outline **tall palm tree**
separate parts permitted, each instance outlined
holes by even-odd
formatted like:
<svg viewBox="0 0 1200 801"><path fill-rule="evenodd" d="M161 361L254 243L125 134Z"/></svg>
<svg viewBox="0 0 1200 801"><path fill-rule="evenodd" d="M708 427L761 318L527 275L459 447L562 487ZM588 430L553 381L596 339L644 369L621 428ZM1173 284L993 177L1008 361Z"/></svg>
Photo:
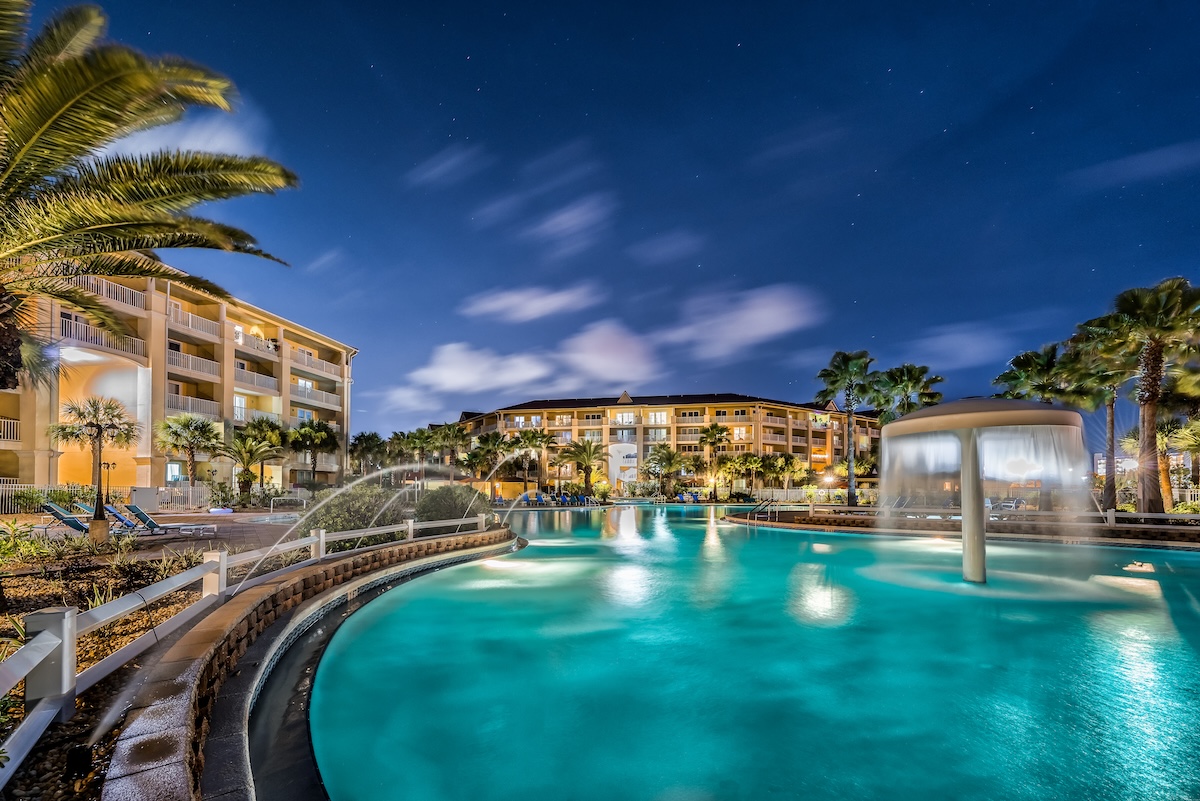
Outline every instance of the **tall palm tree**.
<svg viewBox="0 0 1200 801"><path fill-rule="evenodd" d="M710 478L716 480L716 456L718 447L730 443L730 428L718 423L712 423L699 429L699 444L706 449L707 457L710 468ZM712 483L710 493L710 500L715 501L716 497L715 483Z"/></svg>
<svg viewBox="0 0 1200 801"><path fill-rule="evenodd" d="M880 424L885 424L919 409L940 403L943 397L942 393L933 389L934 385L944 381L943 377L929 374L930 367L907 363L874 374L874 378L867 381L871 391L869 400L878 408Z"/></svg>
<svg viewBox="0 0 1200 801"><path fill-rule="evenodd" d="M1184 424L1172 439L1172 445L1177 448L1188 453L1190 458L1191 484L1193 488L1200 488L1200 420L1193 419Z"/></svg>
<svg viewBox="0 0 1200 801"><path fill-rule="evenodd" d="M95 513L93 520L104 521L102 486L102 453L105 442L120 448L128 448L139 441L141 434L141 426L120 401L108 397L90 396L81 401L69 401L63 404L60 416L65 422L50 425L47 430L52 441L91 447L93 466L93 480L96 492Z"/></svg>
<svg viewBox="0 0 1200 801"><path fill-rule="evenodd" d="M246 438L257 443L264 443L274 448L277 455L258 461L260 491L265 485L265 468L266 462L276 459L282 459L283 453L282 447L286 439L284 426L277 420L263 416L257 416L249 420L242 430L241 435Z"/></svg>
<svg viewBox="0 0 1200 801"><path fill-rule="evenodd" d="M698 453L690 453L682 456L682 471L687 473L694 477L699 475L705 471L707 462L702 455Z"/></svg>
<svg viewBox="0 0 1200 801"><path fill-rule="evenodd" d="M1169 463L1169 454L1183 428L1178 419L1159 420L1154 430L1154 438L1156 454L1156 479L1160 495L1164 503L1164 511L1169 512L1173 507L1173 495L1171 485ZM1135 426L1120 438L1121 449L1131 456L1138 456L1140 465L1140 450L1142 439L1139 427Z"/></svg>
<svg viewBox="0 0 1200 801"><path fill-rule="evenodd" d="M447 452L451 469L451 478L455 477L452 471L459 461L459 454L470 446L471 439L470 435L463 426L457 423L451 423L439 427L434 431L437 447Z"/></svg>
<svg viewBox="0 0 1200 801"><path fill-rule="evenodd" d="M393 467L405 464L414 455L409 443L407 432L393 432L385 442L385 459L388 466ZM389 473L389 486L395 486L395 473ZM404 476L402 472L401 477L401 486L404 482Z"/></svg>
<svg viewBox="0 0 1200 801"><path fill-rule="evenodd" d="M407 434L408 446L417 459L419 490L425 490L425 466L428 453L438 446L433 432L426 428L419 428Z"/></svg>
<svg viewBox="0 0 1200 801"><path fill-rule="evenodd" d="M1049 404L1057 400L1069 399L1068 385L1059 367L1059 343L1045 345L1041 350L1023 352L1012 358L1008 368L993 380L993 384L1004 387L999 397L1017 399L1030 399Z"/></svg>
<svg viewBox="0 0 1200 801"><path fill-rule="evenodd" d="M231 111L232 83L216 73L173 57L152 58L126 46L103 41L108 19L97 6L71 6L56 14L30 39L31 2L7 0L0 5L0 201L5 209L0 224L0 388L15 389L25 353L36 351L37 299L52 299L83 313L104 329L124 335L125 325L100 298L80 286L76 279L87 276L163 278L224 298L229 296L214 284L167 267L152 252L156 249L199 247L266 256L247 232L188 213L198 204L256 193L270 193L296 185L296 176L265 158L166 150L137 157L104 152L107 146L128 134L176 121L192 106Z"/></svg>
<svg viewBox="0 0 1200 801"><path fill-rule="evenodd" d="M314 482L316 481L317 463L317 456L321 453L333 453L337 451L339 446L339 441L336 433L327 421L316 419L310 419L287 431L287 439L289 446L294 453L307 454L310 464Z"/></svg>
<svg viewBox="0 0 1200 801"><path fill-rule="evenodd" d="M763 470L763 461L762 457L756 454L746 454L743 458L744 469L749 474L750 480L750 491L752 495L757 491L756 482L757 474Z"/></svg>
<svg viewBox="0 0 1200 801"><path fill-rule="evenodd" d="M508 442L509 451L518 456L523 468L523 492L527 490L529 466L537 458L540 466L540 457L548 447L558 441L553 435L538 429L522 429L510 438Z"/></svg>
<svg viewBox="0 0 1200 801"><path fill-rule="evenodd" d="M850 465L848 481L847 504L852 507L857 505L853 465L856 447L855 434L855 412L862 401L873 394L873 379L869 377L869 368L874 359L865 350L854 352L835 351L829 365L818 373L817 378L824 383L824 388L817 393L816 401L824 405L833 402L841 394L847 417L846 448L846 458ZM832 446L829 453L832 457Z"/></svg>
<svg viewBox="0 0 1200 801"><path fill-rule="evenodd" d="M651 449L646 459L646 466L658 480L660 494L666 494L666 480L682 470L684 465L684 459L682 455L667 444L655 444Z"/></svg>
<svg viewBox="0 0 1200 801"><path fill-rule="evenodd" d="M1101 502L1104 509L1116 509L1116 473L1115 407L1120 388L1136 375L1136 359L1124 345L1122 338L1104 325L1102 319L1081 324L1076 333L1068 342L1059 366L1062 373L1072 387L1076 402L1089 410L1105 407L1105 476Z"/></svg>
<svg viewBox="0 0 1200 801"><path fill-rule="evenodd" d="M155 447L167 454L180 454L184 456L190 486L195 486L197 475L196 464L196 453L201 452L213 452L222 445L223 435L219 426L205 416L188 413L180 413L156 422L154 426L154 441Z"/></svg>
<svg viewBox="0 0 1200 801"><path fill-rule="evenodd" d="M230 443L221 445L214 449L214 454L231 460L235 467L235 477L240 495L248 495L255 476L254 471L255 466L264 465L266 461L282 457L282 448L261 440L257 440L242 433L235 436Z"/></svg>
<svg viewBox="0 0 1200 801"><path fill-rule="evenodd" d="M584 491L586 496L592 496L592 475L595 468L603 466L607 461L608 455L603 445L590 439L583 438L569 443L560 451L560 455L578 468L584 477Z"/></svg>
<svg viewBox="0 0 1200 801"><path fill-rule="evenodd" d="M1138 512L1161 513L1165 508L1159 477L1158 452L1155 435L1165 370L1168 365L1185 358L1185 350L1195 337L1200 324L1200 289L1182 277L1167 279L1152 287L1129 289L1119 294L1114 301L1114 311L1103 320L1104 327L1112 330L1123 338L1129 351L1137 355L1136 397L1139 407L1139 430L1141 438L1138 454Z"/></svg>
<svg viewBox="0 0 1200 801"><path fill-rule="evenodd" d="M376 432L360 432L351 438L348 448L349 456L357 465L359 475L365 476L380 466L386 451L386 444L382 437Z"/></svg>

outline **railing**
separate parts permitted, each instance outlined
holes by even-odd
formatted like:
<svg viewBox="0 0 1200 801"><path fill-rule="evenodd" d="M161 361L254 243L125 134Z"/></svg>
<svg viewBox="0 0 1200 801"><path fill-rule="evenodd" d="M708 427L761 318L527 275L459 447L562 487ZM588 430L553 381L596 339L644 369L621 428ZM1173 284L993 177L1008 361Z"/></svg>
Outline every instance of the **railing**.
<svg viewBox="0 0 1200 801"><path fill-rule="evenodd" d="M782 434L766 433L765 431L762 435L762 442L783 443L787 443L787 437Z"/></svg>
<svg viewBox="0 0 1200 801"><path fill-rule="evenodd" d="M235 368L235 381L252 386L271 390L277 392L279 388L279 383L278 379L272 376L259 373L240 368Z"/></svg>
<svg viewBox="0 0 1200 801"><path fill-rule="evenodd" d="M632 415L626 418L616 417L606 419L605 424L611 427L632 427L641 424L642 420L641 416Z"/></svg>
<svg viewBox="0 0 1200 801"><path fill-rule="evenodd" d="M675 437L677 442L686 443L694 443L700 441L700 434L679 434Z"/></svg>
<svg viewBox="0 0 1200 801"><path fill-rule="evenodd" d="M292 362L311 368L312 370L338 377L342 377L342 369L340 365L323 360L304 352L302 352L293 346L290 349L290 358Z"/></svg>
<svg viewBox="0 0 1200 801"><path fill-rule="evenodd" d="M291 396L341 408L341 398L337 394L309 388L292 385L290 389Z"/></svg>
<svg viewBox="0 0 1200 801"><path fill-rule="evenodd" d="M531 420L524 420L522 421L502 421L501 425L506 428L525 429L539 429L543 428L543 423L539 420L535 421Z"/></svg>
<svg viewBox="0 0 1200 801"><path fill-rule="evenodd" d="M243 333L240 337L234 336L235 345L244 349L252 350L257 352L270 354L274 356L278 356L278 349L276 343L251 334Z"/></svg>
<svg viewBox="0 0 1200 801"><path fill-rule="evenodd" d="M208 509L211 505L211 491L207 485L200 483L193 486L187 483L185 481L171 487L161 487L157 489L157 499L158 511L171 512L193 511L199 509Z"/></svg>
<svg viewBox="0 0 1200 801"><path fill-rule="evenodd" d="M762 420L765 424L777 426L786 426L789 419L770 415L763 415Z"/></svg>
<svg viewBox="0 0 1200 801"><path fill-rule="evenodd" d="M169 319L171 323L178 327L184 327L217 338L221 338L221 327L220 323L204 317L172 307L170 311Z"/></svg>
<svg viewBox="0 0 1200 801"><path fill-rule="evenodd" d="M294 428L302 426L305 422L310 422L310 419L293 416L288 419L289 428L290 427ZM329 425L332 430L337 433L341 433L341 426L334 422L328 421L324 421Z"/></svg>
<svg viewBox="0 0 1200 801"><path fill-rule="evenodd" d="M708 416L674 416L671 421L675 424L679 424L702 425L708 422Z"/></svg>
<svg viewBox="0 0 1200 801"><path fill-rule="evenodd" d="M13 442L18 442L21 440L20 429L20 421L14 419L0 418L0 441Z"/></svg>
<svg viewBox="0 0 1200 801"><path fill-rule="evenodd" d="M628 436L620 436L616 434L609 434L609 443L621 443L636 444L638 440L634 437Z"/></svg>
<svg viewBox="0 0 1200 801"><path fill-rule="evenodd" d="M10 781L51 723L68 721L74 714L76 697L203 613L233 597L237 592L269 581L285 571L320 562L330 556L339 558L377 546L373 545L327 554L326 543L403 533L401 540L413 540L419 531L452 527L456 530L444 536L487 530L490 515L482 514L472 518L419 522L410 520L394 525L328 534L323 530L313 530L309 536L261 549L234 554L224 551L205 551L202 564L81 613L74 606L43 609L25 616L26 642L0 664L0 696L8 693L23 680L27 715L1 746L9 759L0 769L0 789ZM201 582L201 598L87 669L77 673L75 667L79 637L118 622L167 595L187 588ZM289 553L306 549L309 558L229 586L228 568L255 563L267 557Z"/></svg>
<svg viewBox="0 0 1200 801"><path fill-rule="evenodd" d="M321 453L317 455L316 466L318 470L335 471L339 468L339 463L337 455Z"/></svg>
<svg viewBox="0 0 1200 801"><path fill-rule="evenodd" d="M564 428L569 428L573 426L574 420L570 418L562 420L555 419L547 422L547 427Z"/></svg>
<svg viewBox="0 0 1200 801"><path fill-rule="evenodd" d="M128 354L144 357L146 353L145 341L134 337L115 335L94 326L74 320L62 319L60 332L63 338L84 344L101 347Z"/></svg>
<svg viewBox="0 0 1200 801"><path fill-rule="evenodd" d="M281 414L243 407L234 406L234 411L233 418L235 422L248 422L255 419L264 418L272 420L276 422L281 422Z"/></svg>
<svg viewBox="0 0 1200 801"><path fill-rule="evenodd" d="M169 365L175 367L191 371L219 377L220 373L220 366L218 362L173 350L167 350L167 360Z"/></svg>
<svg viewBox="0 0 1200 801"><path fill-rule="evenodd" d="M166 398L166 408L172 411L185 412L203 415L216 419L220 419L220 404L214 401L182 395L168 394Z"/></svg>
<svg viewBox="0 0 1200 801"><path fill-rule="evenodd" d="M144 292L120 285L102 278L91 276L76 276L70 281L88 292L126 306L143 310L146 308L146 296Z"/></svg>

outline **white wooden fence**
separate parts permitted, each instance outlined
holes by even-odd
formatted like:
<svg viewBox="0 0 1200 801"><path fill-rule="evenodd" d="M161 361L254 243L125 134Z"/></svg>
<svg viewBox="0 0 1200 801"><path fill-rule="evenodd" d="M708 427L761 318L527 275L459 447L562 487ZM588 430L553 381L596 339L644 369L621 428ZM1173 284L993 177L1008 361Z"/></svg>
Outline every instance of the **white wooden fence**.
<svg viewBox="0 0 1200 801"><path fill-rule="evenodd" d="M2 744L10 760L0 768L0 789L11 779L51 723L68 721L74 714L76 697L177 629L246 588L268 581L281 572L321 561L329 555L338 558L366 549L358 548L326 554L327 543L391 534L403 534L398 540L412 540L418 531L439 528L454 528L446 537L467 531L486 531L490 515L482 514L472 518L421 522L409 520L393 525L328 534L323 530L313 530L309 536L264 548L232 555L225 551L207 551L201 564L135 592L81 613L74 607L47 608L25 615L26 639L23 645L0 664L0 696L8 693L24 679L26 717ZM202 581L202 598L99 662L77 674L76 654L78 637L114 623L171 593L188 587ZM307 550L309 558L230 586L227 569L299 550Z"/></svg>

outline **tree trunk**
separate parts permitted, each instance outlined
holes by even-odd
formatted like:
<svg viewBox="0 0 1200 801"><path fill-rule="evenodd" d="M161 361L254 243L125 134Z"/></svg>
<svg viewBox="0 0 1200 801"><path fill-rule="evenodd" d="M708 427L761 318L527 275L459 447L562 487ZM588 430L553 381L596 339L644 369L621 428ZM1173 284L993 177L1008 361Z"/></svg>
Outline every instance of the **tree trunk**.
<svg viewBox="0 0 1200 801"><path fill-rule="evenodd" d="M23 366L20 348L21 342L17 325L15 309L16 300L9 293L0 293L0 389L12 390L18 388L20 372Z"/></svg>
<svg viewBox="0 0 1200 801"><path fill-rule="evenodd" d="M309 452L310 461L312 476L311 481L315 484L317 480L316 478L317 464L317 453L314 447Z"/></svg>
<svg viewBox="0 0 1200 801"><path fill-rule="evenodd" d="M1158 453L1159 483L1163 500L1164 512L1170 512L1174 506L1174 501L1170 473L1170 460L1168 452Z"/></svg>
<svg viewBox="0 0 1200 801"><path fill-rule="evenodd" d="M592 493L592 483L591 479L592 475L592 466L585 466L582 468L584 475L584 491L585 497L590 497Z"/></svg>
<svg viewBox="0 0 1200 801"><path fill-rule="evenodd" d="M1200 490L1200 450L1194 450L1190 452L1191 472L1191 480L1192 488Z"/></svg>
<svg viewBox="0 0 1200 801"><path fill-rule="evenodd" d="M1115 460L1115 411L1116 393L1115 388L1106 404L1106 425L1105 476L1102 497L1102 509L1107 510L1116 509Z"/></svg>
<svg viewBox="0 0 1200 801"><path fill-rule="evenodd" d="M196 466L195 451L189 448L185 450L186 465L189 478L189 486L194 488L196 480Z"/></svg>
<svg viewBox="0 0 1200 801"><path fill-rule="evenodd" d="M847 406L847 415L846 450L847 457L848 477L847 505L851 507L857 506L855 474L855 462L854 419L854 410L853 406Z"/></svg>
<svg viewBox="0 0 1200 801"><path fill-rule="evenodd" d="M1139 405L1138 503L1138 512L1157 514L1164 513L1164 503L1159 482L1157 438L1157 416L1163 373L1163 346L1157 343L1149 343L1143 347L1139 357L1138 401Z"/></svg>
<svg viewBox="0 0 1200 801"><path fill-rule="evenodd" d="M260 469L260 491L264 489L265 485L265 461L259 463Z"/></svg>

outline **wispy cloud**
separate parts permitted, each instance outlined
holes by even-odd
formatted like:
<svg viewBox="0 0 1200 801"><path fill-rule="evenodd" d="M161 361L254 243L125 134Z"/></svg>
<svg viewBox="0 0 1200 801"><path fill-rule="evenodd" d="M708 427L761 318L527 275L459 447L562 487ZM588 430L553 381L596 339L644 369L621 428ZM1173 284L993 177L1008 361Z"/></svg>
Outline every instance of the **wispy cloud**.
<svg viewBox="0 0 1200 801"><path fill-rule="evenodd" d="M311 274L316 274L324 272L341 264L345 258L345 254L343 250L335 247L323 252L303 267L304 272Z"/></svg>
<svg viewBox="0 0 1200 801"><path fill-rule="evenodd" d="M678 261L695 255L703 248L705 241L704 237L683 229L676 229L669 232L638 242L628 249L629 254L637 261L645 265L656 266Z"/></svg>
<svg viewBox="0 0 1200 801"><path fill-rule="evenodd" d="M991 364L996 366L998 373L1013 354L1016 344L1012 329L1008 325L998 324L994 321L975 321L967 323L957 323L932 327L908 345L904 350L909 361L931 365L936 372L970 368Z"/></svg>
<svg viewBox="0 0 1200 801"><path fill-rule="evenodd" d="M459 342L442 345L435 348L428 364L409 373L408 377L414 383L440 393L469 393L511 389L527 385L546 378L553 373L554 367L547 359L530 354L499 355L489 349L475 349L466 343Z"/></svg>
<svg viewBox="0 0 1200 801"><path fill-rule="evenodd" d="M1069 183L1088 189L1097 189L1151 180L1168 178L1200 169L1200 140L1192 140L1100 163L1068 174L1066 178Z"/></svg>
<svg viewBox="0 0 1200 801"><path fill-rule="evenodd" d="M271 126L265 114L251 103L243 102L240 108L232 114L215 111L199 111L190 113L178 122L138 132L112 143L104 152L136 155L164 150L192 150L248 156L267 153L271 137Z"/></svg>
<svg viewBox="0 0 1200 801"><path fill-rule="evenodd" d="M412 186L428 186L436 188L445 188L459 183L486 168L492 160L481 145L465 146L457 143L446 148L412 168L406 175L407 182Z"/></svg>
<svg viewBox="0 0 1200 801"><path fill-rule="evenodd" d="M540 287L526 287L504 290L494 290L469 297L459 311L466 316L490 316L506 322L522 323L558 314L577 311L596 305L604 299L605 293L593 284L586 283L558 290L552 290Z"/></svg>
<svg viewBox="0 0 1200 801"><path fill-rule="evenodd" d="M680 324L656 333L656 339L663 343L687 347L695 360L705 362L726 361L752 348L794 331L818 325L825 317L821 303L810 291L794 285L780 284L738 292L710 293L690 299L683 306Z"/></svg>
<svg viewBox="0 0 1200 801"><path fill-rule="evenodd" d="M841 139L845 133L843 128L830 120L823 120L769 137L751 159L751 165L755 167L767 167L777 162L793 159L826 149Z"/></svg>
<svg viewBox="0 0 1200 801"><path fill-rule="evenodd" d="M646 338L634 333L617 320L605 320L590 325L564 342L561 349L564 366L580 375L586 382L595 383L608 388L633 388L660 375L659 364L652 345Z"/></svg>
<svg viewBox="0 0 1200 801"><path fill-rule="evenodd" d="M546 247L548 256L552 258L562 258L578 254L594 245L608 226L616 207L615 197L609 192L597 192L577 198L569 203L546 214L537 222L523 231L523 236Z"/></svg>

